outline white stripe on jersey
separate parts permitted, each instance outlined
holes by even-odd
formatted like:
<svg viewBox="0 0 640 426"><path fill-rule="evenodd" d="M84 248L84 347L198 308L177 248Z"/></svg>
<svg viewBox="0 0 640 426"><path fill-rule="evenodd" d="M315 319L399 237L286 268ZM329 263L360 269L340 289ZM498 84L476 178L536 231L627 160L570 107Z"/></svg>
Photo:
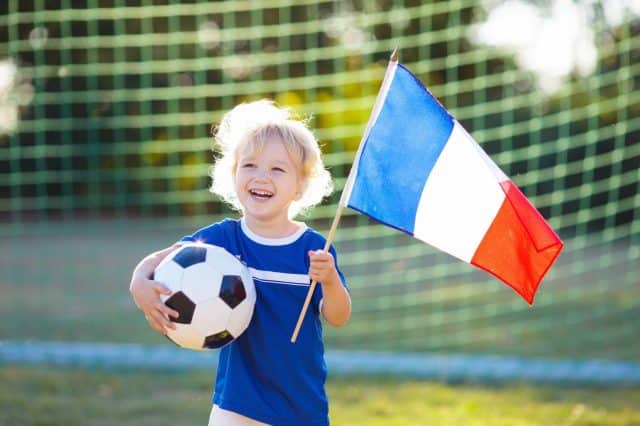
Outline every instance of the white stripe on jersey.
<svg viewBox="0 0 640 426"><path fill-rule="evenodd" d="M306 286L307 288L310 284L310 277L306 274L299 274L283 273L270 271L260 270L253 268L249 268L249 271L253 278L264 282L278 284L301 286Z"/></svg>

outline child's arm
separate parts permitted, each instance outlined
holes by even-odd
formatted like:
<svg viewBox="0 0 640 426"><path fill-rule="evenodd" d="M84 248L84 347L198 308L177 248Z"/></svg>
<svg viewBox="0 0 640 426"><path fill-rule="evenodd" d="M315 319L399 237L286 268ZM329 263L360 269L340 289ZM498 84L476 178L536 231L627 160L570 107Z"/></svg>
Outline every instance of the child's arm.
<svg viewBox="0 0 640 426"><path fill-rule="evenodd" d="M159 264L177 246L173 246L153 253L141 260L135 268L133 272L129 288L135 303L139 309L143 311L146 319L151 327L162 334L167 334L167 328L175 329L175 325L169 320L169 315L176 318L180 315L174 310L165 305L160 299L160 294L170 295L171 291L160 283L150 279L155 269Z"/></svg>
<svg viewBox="0 0 640 426"><path fill-rule="evenodd" d="M345 324L349 319L351 312L351 302L350 297L345 287L343 286L335 265L335 261L331 253L320 250L309 252L310 260L310 264L309 275L311 279L321 283L323 292L322 313L326 321L335 327L339 327Z"/></svg>

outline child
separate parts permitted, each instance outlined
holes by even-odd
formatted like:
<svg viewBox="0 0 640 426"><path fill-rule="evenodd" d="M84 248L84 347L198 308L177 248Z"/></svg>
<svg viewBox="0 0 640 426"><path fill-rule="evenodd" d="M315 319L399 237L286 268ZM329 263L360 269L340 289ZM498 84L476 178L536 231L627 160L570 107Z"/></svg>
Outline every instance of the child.
<svg viewBox="0 0 640 426"><path fill-rule="evenodd" d="M240 220L225 219L183 238L183 242L199 241L224 247L248 265L256 287L257 299L253 317L248 329L237 339L221 349L209 425L272 425L276 426L329 425L328 402L324 387L326 377L320 316L336 328L347 322L351 311L351 303L342 274L337 267L335 250L322 251L326 241L320 234L293 218L299 211L319 203L331 190L331 177L324 167L316 139L304 124L291 118L288 111L277 107L270 101L262 100L237 106L225 115L216 132L216 141L223 155L214 165L212 191L243 213ZM156 266L175 246L150 254L135 267L130 285L133 298L152 328L164 334L174 326L169 317L177 317L177 313L162 303L159 296L171 293L163 285L150 279ZM319 282L295 344L290 340L311 280Z"/></svg>

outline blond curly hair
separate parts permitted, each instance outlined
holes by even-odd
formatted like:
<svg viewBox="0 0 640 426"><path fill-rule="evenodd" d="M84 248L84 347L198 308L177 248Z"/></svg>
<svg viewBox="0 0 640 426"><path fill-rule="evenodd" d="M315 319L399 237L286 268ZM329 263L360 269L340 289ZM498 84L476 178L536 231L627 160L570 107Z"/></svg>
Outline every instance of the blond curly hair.
<svg viewBox="0 0 640 426"><path fill-rule="evenodd" d="M308 120L296 118L287 108L278 107L272 100L264 99L252 102L239 104L224 115L220 123L214 130L215 149L219 151L219 156L211 170L212 184L209 190L218 196L236 210L244 211L235 191L235 175L237 170L239 153L247 149L260 151L268 140L277 139L282 141L288 153L298 166L303 180L302 193L299 199L292 202L289 212L291 218L322 202L323 198L331 194L333 187L330 173L325 169L317 139L306 125Z"/></svg>

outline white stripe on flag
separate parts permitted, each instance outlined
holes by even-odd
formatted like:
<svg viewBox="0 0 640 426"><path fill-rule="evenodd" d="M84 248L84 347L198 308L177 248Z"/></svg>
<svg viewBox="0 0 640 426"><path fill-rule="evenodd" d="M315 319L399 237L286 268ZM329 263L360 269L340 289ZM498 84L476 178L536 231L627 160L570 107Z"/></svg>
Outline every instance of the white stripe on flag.
<svg viewBox="0 0 640 426"><path fill-rule="evenodd" d="M480 146L465 129L461 127L463 132L465 133L466 137L474 141L473 145L478 153L482 158L485 162L485 163L492 171L498 182L504 182L510 180L508 176L502 171Z"/></svg>
<svg viewBox="0 0 640 426"><path fill-rule="evenodd" d="M476 250L496 215L505 197L504 192L498 183L493 171L488 167L483 157L476 150L477 143L471 138L458 122L454 121L453 130L426 183L419 203L415 221L414 236L466 262L470 262Z"/></svg>

